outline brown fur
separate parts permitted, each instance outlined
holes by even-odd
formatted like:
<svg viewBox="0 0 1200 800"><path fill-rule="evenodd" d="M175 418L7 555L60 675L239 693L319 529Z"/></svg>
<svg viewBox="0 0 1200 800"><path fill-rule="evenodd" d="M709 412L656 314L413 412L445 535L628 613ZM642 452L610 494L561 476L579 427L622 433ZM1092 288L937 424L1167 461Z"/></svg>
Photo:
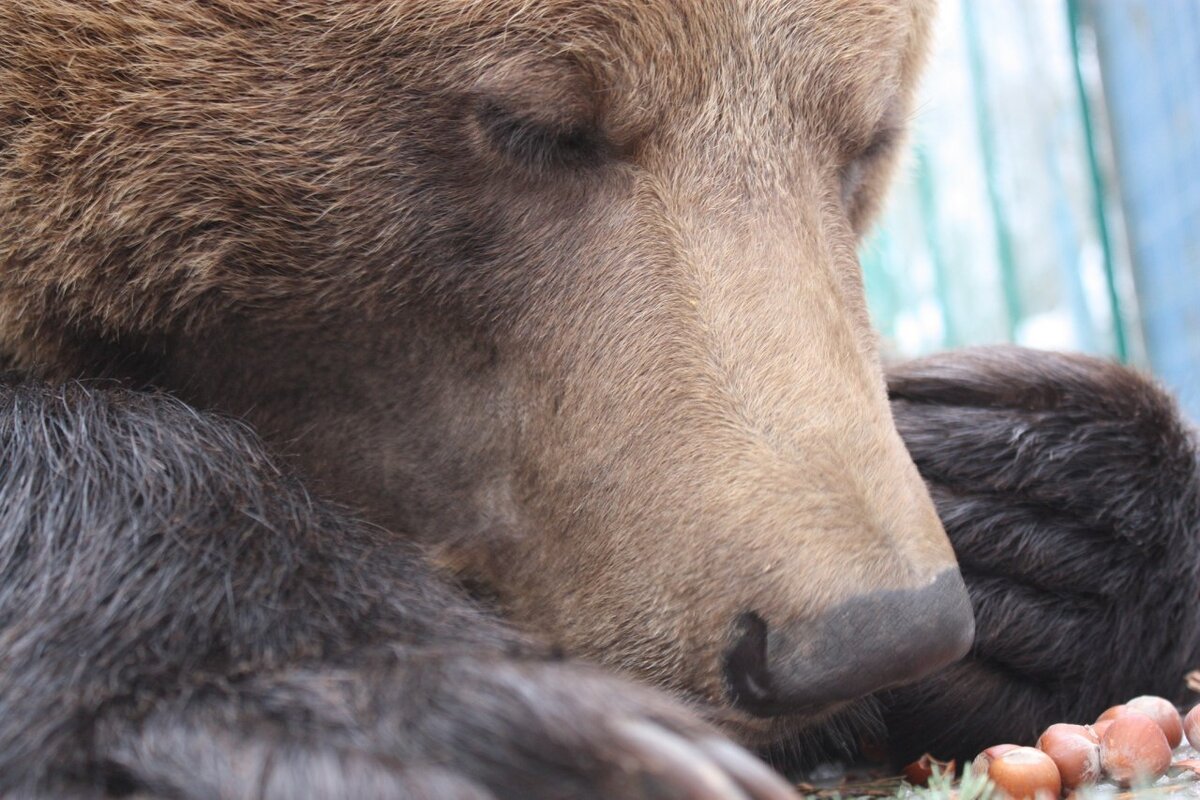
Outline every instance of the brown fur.
<svg viewBox="0 0 1200 800"><path fill-rule="evenodd" d="M752 609L773 625L810 618L860 591L921 586L955 562L930 500L892 424L855 260L856 241L883 190L928 34L930 7L922 0L655 2L225 2L33 0L0 5L0 339L22 368L57 377L110 375L160 385L201 406L241 414L312 477L321 491L358 508L368 519L437 548L442 562L495 598L512 618L582 654L699 699L725 702L720 662L738 614Z"/></svg>
<svg viewBox="0 0 1200 800"><path fill-rule="evenodd" d="M1135 691L1168 692L1200 649L1196 620L1200 468L1195 437L1163 394L1134 373L1086 359L1003 349L948 356L896 368L888 408L854 255L892 164L930 22L926 0L403 2L0 0L0 365L49 379L114 377L250 420L274 452L231 421L149 391L0 383L0 794L34 797L385 796L389 798L780 796L779 786L669 697L551 655L434 573L412 539L512 620L564 647L697 700L732 731L790 761L799 743L846 738L837 725L802 740L791 735L845 696L771 722L734 711L720 665L747 616L775 632L870 595L897 597L956 566L929 497L893 425L893 409L963 562L981 633L966 662L847 710L880 709L898 756L1030 736L1049 720L1086 713ZM857 633L835 631L800 643L795 661L867 666ZM272 457L284 454L321 494L351 505L371 526L317 499ZM1139 645L1121 658L1095 658L1112 630ZM924 617L881 609L880 626L893 632Z"/></svg>

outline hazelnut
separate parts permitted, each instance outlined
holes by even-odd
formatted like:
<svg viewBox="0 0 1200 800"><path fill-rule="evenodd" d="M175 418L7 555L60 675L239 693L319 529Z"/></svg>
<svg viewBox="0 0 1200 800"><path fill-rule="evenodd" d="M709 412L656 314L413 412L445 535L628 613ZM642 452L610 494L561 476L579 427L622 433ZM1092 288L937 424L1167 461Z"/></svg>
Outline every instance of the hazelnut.
<svg viewBox="0 0 1200 800"><path fill-rule="evenodd" d="M1183 736L1183 730L1179 712L1171 702L1161 697L1149 695L1145 695L1134 698L1126 703L1126 708L1144 713L1156 722L1162 730L1167 739L1169 745L1173 750L1181 743Z"/></svg>
<svg viewBox="0 0 1200 800"><path fill-rule="evenodd" d="M1024 800L1028 798L1057 798L1061 792L1062 784L1058 768L1048 754L1034 748L1007 746L1002 745L1005 749L991 756L986 755L997 748L989 748L976 759L976 765L980 765L980 759L987 758L987 775L999 791L1013 800Z"/></svg>
<svg viewBox="0 0 1200 800"><path fill-rule="evenodd" d="M1150 782L1165 773L1171 762L1172 751L1162 730L1154 720L1140 712L1130 712L1117 716L1103 733L1100 743L1101 764L1105 772L1114 780L1124 785L1129 785L1136 781Z"/></svg>
<svg viewBox="0 0 1200 800"><path fill-rule="evenodd" d="M1200 749L1200 704L1189 711L1184 720L1183 727L1188 741L1193 748Z"/></svg>
<svg viewBox="0 0 1200 800"><path fill-rule="evenodd" d="M1064 787L1071 789L1081 785L1092 784L1099 780L1102 774L1098 741L1093 731L1084 726L1062 723L1050 725L1038 740L1037 747L1048 755L1053 760L1059 771Z"/></svg>
<svg viewBox="0 0 1200 800"><path fill-rule="evenodd" d="M990 747L978 754L972 763L972 769L975 774L986 774L992 761L1004 753L1018 748L1020 746L1013 744L998 744Z"/></svg>
<svg viewBox="0 0 1200 800"><path fill-rule="evenodd" d="M1113 720L1127 710L1126 704L1118 704L1108 708L1097 717L1096 723Z"/></svg>
<svg viewBox="0 0 1200 800"><path fill-rule="evenodd" d="M926 753L917 760L905 766L902 771L906 781L913 786L921 787L927 786L935 771L941 775L954 775L956 768L955 760L944 762L933 758L930 754Z"/></svg>

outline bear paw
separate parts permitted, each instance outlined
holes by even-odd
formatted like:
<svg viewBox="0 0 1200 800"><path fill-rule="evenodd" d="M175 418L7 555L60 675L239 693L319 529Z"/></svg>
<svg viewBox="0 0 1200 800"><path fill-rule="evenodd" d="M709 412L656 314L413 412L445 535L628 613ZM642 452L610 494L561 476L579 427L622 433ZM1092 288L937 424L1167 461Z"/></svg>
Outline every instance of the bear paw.
<svg viewBox="0 0 1200 800"><path fill-rule="evenodd" d="M381 665L295 669L281 675L256 677L239 686L210 686L156 710L135 728L111 727L101 740L109 743L104 759L136 790L181 797L446 798L621 798L717 800L784 800L796 796L779 776L668 697L591 669L570 664L472 656L401 655Z"/></svg>
<svg viewBox="0 0 1200 800"><path fill-rule="evenodd" d="M948 353L896 366L889 371L889 387L896 424L926 482L958 558L976 616L976 641L967 659L928 679L883 695L886 719L898 759L912 758L926 750L942 757L969 757L998 741L1031 744L1047 725L1059 721L1087 722L1107 706L1144 692L1182 699L1183 675L1200 657L1200 468L1196 435L1168 395L1139 373L1105 360L1009 347L991 347Z"/></svg>

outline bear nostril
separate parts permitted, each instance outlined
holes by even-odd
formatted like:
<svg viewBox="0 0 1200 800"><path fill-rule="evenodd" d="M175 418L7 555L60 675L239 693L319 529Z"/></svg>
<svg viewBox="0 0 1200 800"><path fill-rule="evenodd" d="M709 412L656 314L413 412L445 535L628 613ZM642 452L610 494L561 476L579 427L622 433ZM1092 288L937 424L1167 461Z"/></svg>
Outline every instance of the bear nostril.
<svg viewBox="0 0 1200 800"><path fill-rule="evenodd" d="M737 618L734 628L734 644L726 653L724 670L732 701L740 707L755 707L770 701L773 696L767 659L767 623L755 612L745 612Z"/></svg>
<svg viewBox="0 0 1200 800"><path fill-rule="evenodd" d="M851 596L815 615L768 624L758 613L745 612L736 619L734 643L724 656L725 676L733 705L755 716L807 713L922 677L962 657L972 644L974 619L966 589L958 570L948 569L924 586L900 589L878 589Z"/></svg>

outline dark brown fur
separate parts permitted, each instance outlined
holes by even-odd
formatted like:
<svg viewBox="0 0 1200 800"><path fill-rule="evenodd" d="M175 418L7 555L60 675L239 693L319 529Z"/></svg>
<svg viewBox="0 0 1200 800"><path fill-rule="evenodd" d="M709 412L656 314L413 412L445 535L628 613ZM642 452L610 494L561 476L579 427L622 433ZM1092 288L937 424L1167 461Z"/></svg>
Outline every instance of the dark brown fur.
<svg viewBox="0 0 1200 800"><path fill-rule="evenodd" d="M119 391L0 383L0 691L0 792L7 797L113 796L319 798L656 797L687 785L672 765L671 749L683 745L687 769L742 770L713 732L667 698L584 667L559 662L472 605L391 534L353 521L307 494L297 480L274 466L245 427L195 411L167 397Z"/></svg>
<svg viewBox="0 0 1200 800"><path fill-rule="evenodd" d="M1183 673L1200 665L1200 441L1169 396L1138 374L1102 360L1012 348L994 348L944 355L897 366L888 376L897 425L931 490L969 587L977 620L977 639L969 657L933 679L887 694L887 723L901 759L929 750L961 759L1002 740L1031 744L1046 726L1056 721L1089 722L1106 707L1146 692L1184 702Z"/></svg>

